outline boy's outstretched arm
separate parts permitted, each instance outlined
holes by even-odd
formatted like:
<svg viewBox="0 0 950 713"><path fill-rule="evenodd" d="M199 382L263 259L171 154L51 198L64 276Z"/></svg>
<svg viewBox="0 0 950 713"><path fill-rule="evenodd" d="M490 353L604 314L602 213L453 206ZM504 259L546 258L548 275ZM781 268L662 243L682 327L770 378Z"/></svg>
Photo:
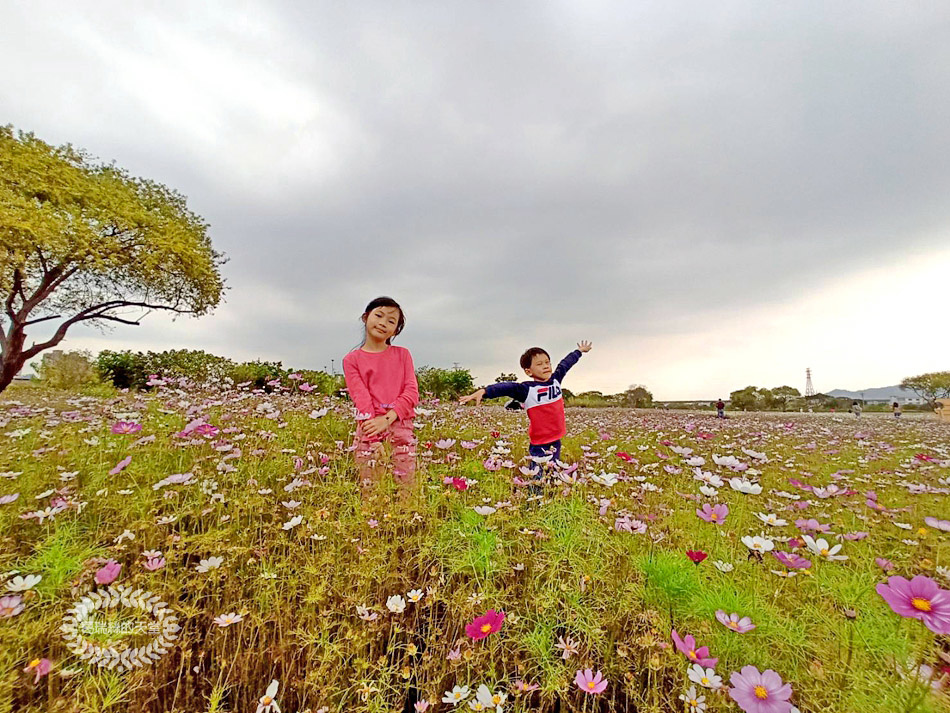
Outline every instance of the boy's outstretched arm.
<svg viewBox="0 0 950 713"><path fill-rule="evenodd" d="M563 379L567 372L578 360L582 354L590 350L592 345L589 341L582 341L578 343L578 349L571 352L559 363L552 377L560 383Z"/></svg>
<svg viewBox="0 0 950 713"><path fill-rule="evenodd" d="M475 400L477 406L483 398L495 398L501 396L509 397L523 402L527 397L527 386L516 382L499 382L480 389L469 395L460 398L458 403L465 403L471 400Z"/></svg>

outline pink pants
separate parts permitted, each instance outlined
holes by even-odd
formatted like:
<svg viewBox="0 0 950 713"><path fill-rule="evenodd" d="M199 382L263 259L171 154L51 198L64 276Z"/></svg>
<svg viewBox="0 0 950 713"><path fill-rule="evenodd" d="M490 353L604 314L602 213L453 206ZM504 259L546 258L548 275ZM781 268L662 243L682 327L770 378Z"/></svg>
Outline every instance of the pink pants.
<svg viewBox="0 0 950 713"><path fill-rule="evenodd" d="M354 458L359 467L359 476L361 485L364 490L377 484L385 470L384 453L384 442L389 441L392 446L392 470L395 480L401 485L413 485L416 464L415 459L416 438L413 433L413 421L410 419L405 421L397 420L384 432L375 436L363 436L359 422L354 439Z"/></svg>

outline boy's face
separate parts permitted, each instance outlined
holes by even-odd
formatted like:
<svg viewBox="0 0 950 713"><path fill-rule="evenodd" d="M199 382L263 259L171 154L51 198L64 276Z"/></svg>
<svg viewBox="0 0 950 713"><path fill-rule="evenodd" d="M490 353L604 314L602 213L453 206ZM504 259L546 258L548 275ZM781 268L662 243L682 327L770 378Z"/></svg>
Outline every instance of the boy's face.
<svg viewBox="0 0 950 713"><path fill-rule="evenodd" d="M531 366L524 370L526 374L536 380L541 381L546 381L551 378L553 372L549 356L543 353L534 355Z"/></svg>
<svg viewBox="0 0 950 713"><path fill-rule="evenodd" d="M396 307L383 307L373 308L366 317L365 321L367 334L379 340L384 340L394 335L399 320L400 312Z"/></svg>

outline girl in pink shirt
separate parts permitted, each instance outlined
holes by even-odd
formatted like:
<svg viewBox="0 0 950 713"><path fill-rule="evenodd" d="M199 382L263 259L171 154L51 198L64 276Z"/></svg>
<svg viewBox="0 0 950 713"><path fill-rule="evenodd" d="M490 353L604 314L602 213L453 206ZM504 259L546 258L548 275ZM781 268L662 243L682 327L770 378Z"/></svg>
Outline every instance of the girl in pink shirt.
<svg viewBox="0 0 950 713"><path fill-rule="evenodd" d="M382 472L383 443L388 440L392 445L393 473L402 493L414 483L416 439L413 434L414 407L418 400L418 386L409 349L391 344L391 339L402 331L405 323L404 315L398 303L387 297L379 297L370 302L360 319L365 325L365 337L362 345L348 353L343 360L343 369L348 391L355 408L357 424L354 440L354 457L360 469L359 476L364 495L378 482Z"/></svg>

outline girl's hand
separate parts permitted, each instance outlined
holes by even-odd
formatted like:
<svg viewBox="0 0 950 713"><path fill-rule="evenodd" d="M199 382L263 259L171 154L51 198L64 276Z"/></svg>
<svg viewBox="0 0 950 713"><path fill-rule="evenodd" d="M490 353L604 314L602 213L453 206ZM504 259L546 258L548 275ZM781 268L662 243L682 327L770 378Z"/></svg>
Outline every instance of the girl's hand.
<svg viewBox="0 0 950 713"><path fill-rule="evenodd" d="M583 353L590 351L591 347L591 342L587 341L582 341L577 344L579 350Z"/></svg>
<svg viewBox="0 0 950 713"><path fill-rule="evenodd" d="M481 400L485 393L485 389L483 388L470 395L464 396L459 399L459 403L463 404L471 400L475 400L476 406L479 405Z"/></svg>
<svg viewBox="0 0 950 713"><path fill-rule="evenodd" d="M387 430L390 425L389 419L384 415L383 415L362 422L361 428L364 435L371 436L377 435Z"/></svg>

